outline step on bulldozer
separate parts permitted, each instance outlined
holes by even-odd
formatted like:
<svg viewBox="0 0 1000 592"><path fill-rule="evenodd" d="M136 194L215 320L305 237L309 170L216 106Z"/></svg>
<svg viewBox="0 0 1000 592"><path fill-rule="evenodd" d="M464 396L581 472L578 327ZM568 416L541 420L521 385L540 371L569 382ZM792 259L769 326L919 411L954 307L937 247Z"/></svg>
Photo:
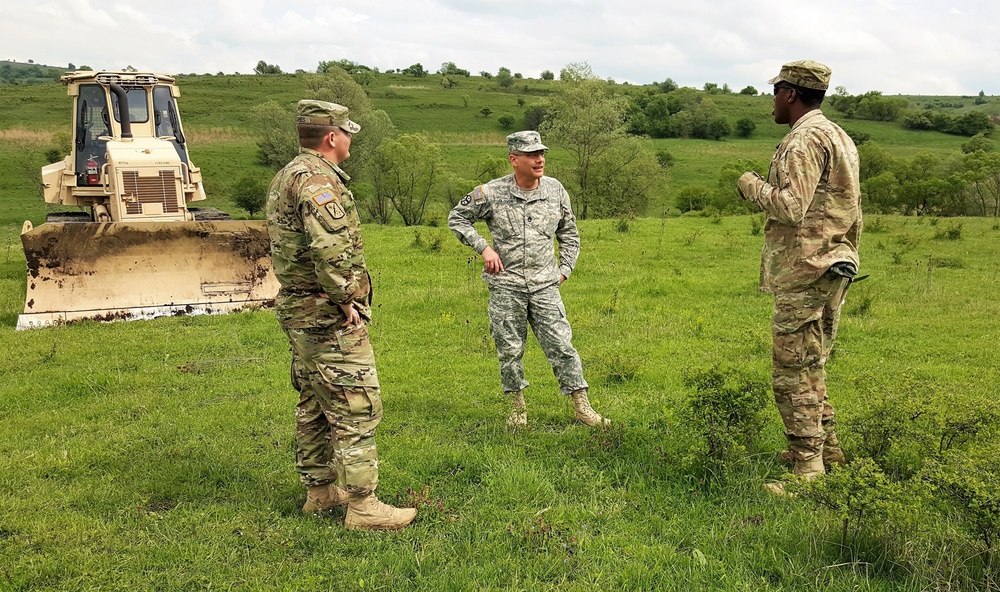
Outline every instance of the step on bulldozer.
<svg viewBox="0 0 1000 592"><path fill-rule="evenodd" d="M46 204L78 207L76 211L49 212L45 223L35 228L26 220L21 235L27 266L27 286L24 311L18 318L17 330L64 324L86 319L105 321L149 319L154 317L222 313L273 305L278 286L271 267L269 242L264 221L236 221L218 210L192 208L187 204L206 199L200 169L191 164L176 102L181 92L170 75L148 73L78 71L60 77L73 101L72 152L62 161L41 168Z"/></svg>

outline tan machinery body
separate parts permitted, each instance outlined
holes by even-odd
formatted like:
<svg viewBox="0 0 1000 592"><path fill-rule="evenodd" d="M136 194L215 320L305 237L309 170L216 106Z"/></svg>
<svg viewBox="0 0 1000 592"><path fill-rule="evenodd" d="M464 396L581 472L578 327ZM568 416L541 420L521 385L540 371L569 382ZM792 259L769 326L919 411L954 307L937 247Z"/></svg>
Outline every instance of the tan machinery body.
<svg viewBox="0 0 1000 592"><path fill-rule="evenodd" d="M188 207L189 202L205 199L200 170L191 164L175 101L180 94L171 77L161 74L98 72L74 72L61 77L74 98L73 151L65 160L41 169L46 203L80 207L82 211L50 215L47 222L35 228L26 221L21 236L27 263L27 285L24 313L18 317L17 329L37 328L87 319L106 321L146 319L158 316L219 313L272 305L279 286L271 268L269 244L265 222L223 220ZM127 122L119 114L128 112Z"/></svg>

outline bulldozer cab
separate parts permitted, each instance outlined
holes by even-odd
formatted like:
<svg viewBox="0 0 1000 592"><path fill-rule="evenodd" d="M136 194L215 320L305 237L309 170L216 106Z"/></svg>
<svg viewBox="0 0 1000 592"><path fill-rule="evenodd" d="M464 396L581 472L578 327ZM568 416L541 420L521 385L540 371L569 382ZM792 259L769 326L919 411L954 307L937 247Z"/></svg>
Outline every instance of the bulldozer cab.
<svg viewBox="0 0 1000 592"><path fill-rule="evenodd" d="M93 76L93 81L74 82L70 76L70 95L75 91L74 127L75 131L74 152L74 166L79 186L100 185L100 172L107 160L106 152L108 138L121 136L121 106L118 96L110 91L109 84L116 80L121 82L127 98L129 122L133 137L154 137L172 144L180 161L186 165L190 163L175 99L177 87L159 77L155 79L151 76L136 77L131 80L122 80L120 75L106 75L102 77Z"/></svg>
<svg viewBox="0 0 1000 592"><path fill-rule="evenodd" d="M95 222L194 220L187 207L188 202L205 199L200 170L191 163L176 101L181 94L172 77L162 74L82 71L66 74L60 78L73 98L73 132L72 153L64 161L42 168L46 203L90 208Z"/></svg>

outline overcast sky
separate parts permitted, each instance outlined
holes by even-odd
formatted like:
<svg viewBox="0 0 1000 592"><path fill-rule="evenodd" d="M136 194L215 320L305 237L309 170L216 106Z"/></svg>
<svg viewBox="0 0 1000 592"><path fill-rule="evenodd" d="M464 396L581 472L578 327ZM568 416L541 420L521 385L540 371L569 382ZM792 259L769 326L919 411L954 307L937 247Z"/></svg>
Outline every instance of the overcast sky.
<svg viewBox="0 0 1000 592"><path fill-rule="evenodd" d="M815 58L833 69L832 86L844 86L851 95L879 89L887 94L1000 94L1000 3L996 0L835 0L831 1L769 0L539 0L529 1L471 0L344 0L325 2L284 2L272 0L107 0L4 0L0 6L0 58L60 66L70 63L117 71L130 64L138 69L172 73L251 73L260 59L287 71L314 71L319 61L346 59L384 70L420 63L431 72L449 60L474 73L506 67L532 78L547 69L556 73L570 62L588 62L597 76L640 84L671 78L681 85L701 88L705 82L726 83L736 91L750 84L763 91L785 61Z"/></svg>

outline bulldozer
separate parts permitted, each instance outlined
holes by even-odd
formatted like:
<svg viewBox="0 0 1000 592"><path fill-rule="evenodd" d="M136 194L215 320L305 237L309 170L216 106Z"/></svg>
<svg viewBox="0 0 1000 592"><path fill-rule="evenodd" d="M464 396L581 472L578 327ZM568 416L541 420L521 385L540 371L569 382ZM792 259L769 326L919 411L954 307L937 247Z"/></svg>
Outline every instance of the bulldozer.
<svg viewBox="0 0 1000 592"><path fill-rule="evenodd" d="M18 318L17 330L61 325L87 319L106 321L150 319L155 317L222 313L272 306L279 286L271 267L269 242L264 221L236 221L218 210L189 207L190 203L206 200L201 171L191 162L176 102L181 93L172 75L138 72L76 71L60 76L73 102L72 152L63 160L41 168L44 200L52 210L56 206L76 206L77 210L48 212L45 223L36 227L26 220L20 234L27 264L27 284L24 311Z"/></svg>

